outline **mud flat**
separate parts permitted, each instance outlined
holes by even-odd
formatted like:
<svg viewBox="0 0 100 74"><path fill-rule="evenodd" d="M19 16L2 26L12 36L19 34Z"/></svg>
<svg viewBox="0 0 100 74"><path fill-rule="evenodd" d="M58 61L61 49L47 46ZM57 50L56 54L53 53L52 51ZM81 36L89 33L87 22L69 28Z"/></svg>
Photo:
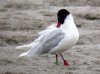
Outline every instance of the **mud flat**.
<svg viewBox="0 0 100 74"><path fill-rule="evenodd" d="M56 1L52 0L45 1L47 0L41 0L38 4L37 0L28 0L30 1L26 3L27 0L21 0L21 2L17 2L20 0L0 0L0 74L100 74L100 0L60 0ZM61 64L57 65L53 64L55 60L55 56L50 55L49 58L50 59L48 63L48 60L47 60L45 55L37 57L33 59L18 59L18 55L21 53L27 51L25 50L15 50L15 47L19 45L26 44L30 43L31 42L36 38L38 37L37 32L38 32L44 29L49 25L56 22L56 14L59 9L63 8L67 9L73 14L75 22L79 30L80 36L79 40L75 46L67 51L63 53L63 54L70 64L70 66L66 67L64 66L62 61L60 57L59 58Z"/></svg>

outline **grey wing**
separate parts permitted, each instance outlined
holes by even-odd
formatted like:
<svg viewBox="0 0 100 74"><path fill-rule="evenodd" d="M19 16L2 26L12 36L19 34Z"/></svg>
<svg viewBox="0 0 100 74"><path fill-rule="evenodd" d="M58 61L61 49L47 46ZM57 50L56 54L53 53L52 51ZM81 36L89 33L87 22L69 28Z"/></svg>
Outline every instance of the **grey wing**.
<svg viewBox="0 0 100 74"><path fill-rule="evenodd" d="M47 53L52 49L58 45L60 41L64 38L64 33L59 29L57 29L49 33L42 38L41 38L39 42L40 44L40 46L36 53L39 54L43 54Z"/></svg>

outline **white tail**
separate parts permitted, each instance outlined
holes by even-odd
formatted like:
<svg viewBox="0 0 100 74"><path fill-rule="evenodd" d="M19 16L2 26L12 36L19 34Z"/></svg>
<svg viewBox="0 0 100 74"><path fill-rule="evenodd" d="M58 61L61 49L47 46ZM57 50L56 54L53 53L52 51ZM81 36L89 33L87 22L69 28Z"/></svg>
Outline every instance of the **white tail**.
<svg viewBox="0 0 100 74"><path fill-rule="evenodd" d="M17 46L16 49L18 50L22 49L27 50L31 48L32 46L32 44L28 44L28 45Z"/></svg>
<svg viewBox="0 0 100 74"><path fill-rule="evenodd" d="M17 57L20 59L25 59L26 60L27 59L28 61L29 58L27 54L29 52L26 52L21 54Z"/></svg>
<svg viewBox="0 0 100 74"><path fill-rule="evenodd" d="M15 48L18 49L25 49L23 50L28 49L28 51L23 53L19 55L19 58L23 58L27 57L25 58L30 57L34 57L39 55L34 53L36 53L38 49L40 44L39 43L38 41L32 43L31 44L19 46Z"/></svg>
<svg viewBox="0 0 100 74"><path fill-rule="evenodd" d="M18 56L21 57L26 57L27 56L27 52L23 53L20 55Z"/></svg>

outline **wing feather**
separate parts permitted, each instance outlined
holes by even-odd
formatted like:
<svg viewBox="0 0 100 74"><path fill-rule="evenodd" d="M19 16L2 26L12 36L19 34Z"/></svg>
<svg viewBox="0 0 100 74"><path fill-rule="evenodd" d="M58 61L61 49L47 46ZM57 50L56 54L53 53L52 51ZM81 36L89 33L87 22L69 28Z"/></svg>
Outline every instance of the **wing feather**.
<svg viewBox="0 0 100 74"><path fill-rule="evenodd" d="M26 55L28 57L32 57L36 55L39 55L49 53L49 51L50 51L58 45L60 41L64 38L64 34L61 29L56 28L56 29L53 30L48 33L44 34L46 35L41 36L39 40L37 41L36 41L35 45L33 45L31 49L28 51L27 50L27 54L25 51L26 54L24 56Z"/></svg>

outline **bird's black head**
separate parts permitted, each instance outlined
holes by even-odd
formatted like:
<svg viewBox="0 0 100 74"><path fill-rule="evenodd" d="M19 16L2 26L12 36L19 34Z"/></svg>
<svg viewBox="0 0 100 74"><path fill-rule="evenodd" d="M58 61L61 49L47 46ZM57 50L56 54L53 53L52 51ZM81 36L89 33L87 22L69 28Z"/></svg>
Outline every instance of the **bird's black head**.
<svg viewBox="0 0 100 74"><path fill-rule="evenodd" d="M62 24L64 23L65 19L70 13L69 11L65 9L62 9L58 11L57 18L59 23Z"/></svg>

